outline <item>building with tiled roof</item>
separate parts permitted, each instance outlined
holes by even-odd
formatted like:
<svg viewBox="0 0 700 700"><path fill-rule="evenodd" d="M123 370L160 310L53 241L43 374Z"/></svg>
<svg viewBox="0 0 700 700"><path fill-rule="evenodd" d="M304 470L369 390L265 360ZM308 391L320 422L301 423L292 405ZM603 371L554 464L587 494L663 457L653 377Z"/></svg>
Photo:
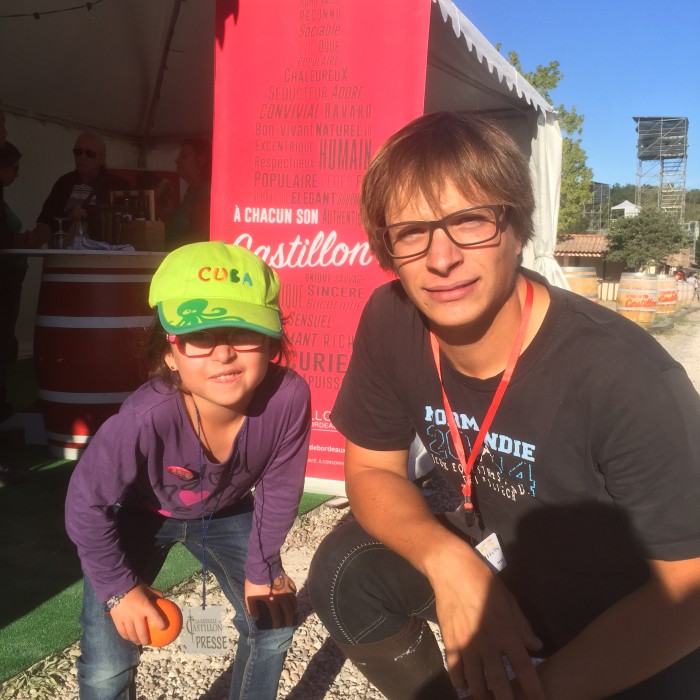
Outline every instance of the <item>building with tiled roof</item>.
<svg viewBox="0 0 700 700"><path fill-rule="evenodd" d="M606 235L602 234L570 234L562 237L556 244L554 252L555 257L591 257L602 258L607 254L608 248L608 239Z"/></svg>
<svg viewBox="0 0 700 700"><path fill-rule="evenodd" d="M574 234L564 235L557 241L554 251L555 260L563 267L594 267L599 280L612 279L619 279L625 265L620 262L610 262L606 260L609 245L607 235L598 233L589 234Z"/></svg>

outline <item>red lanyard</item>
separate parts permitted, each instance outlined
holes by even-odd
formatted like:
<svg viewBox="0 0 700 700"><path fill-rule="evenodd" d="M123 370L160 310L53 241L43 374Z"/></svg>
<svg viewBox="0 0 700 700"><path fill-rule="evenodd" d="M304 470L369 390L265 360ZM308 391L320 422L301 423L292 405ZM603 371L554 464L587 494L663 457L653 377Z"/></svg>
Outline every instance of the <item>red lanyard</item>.
<svg viewBox="0 0 700 700"><path fill-rule="evenodd" d="M440 364L440 355L438 342L434 334L430 331L430 338L433 355L441 387L444 406L451 437L457 451L458 457L464 471L464 484L462 488L465 509L472 511L473 505L471 497L472 491L472 469L483 444L486 435L496 413L513 373L521 351L527 329L533 303L533 286L526 278L526 298L522 313L519 330L513 344L504 373L496 390L467 461L463 444L459 434L454 415L444 388Z"/></svg>

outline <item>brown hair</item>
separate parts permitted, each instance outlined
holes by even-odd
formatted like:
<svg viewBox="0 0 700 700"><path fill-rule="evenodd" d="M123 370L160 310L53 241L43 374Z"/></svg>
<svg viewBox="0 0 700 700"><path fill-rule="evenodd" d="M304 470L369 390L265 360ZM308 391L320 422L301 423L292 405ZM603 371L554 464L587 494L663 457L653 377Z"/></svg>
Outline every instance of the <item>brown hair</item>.
<svg viewBox="0 0 700 700"><path fill-rule="evenodd" d="M179 380L179 375L175 372L171 371L165 362L164 357L171 349L170 344L166 337L166 332L162 326L159 317L156 315L152 324L148 330L144 340L144 353L147 365L149 379L161 379L165 384L174 389L185 391ZM271 363L286 366L291 364L294 354L289 338L284 332L280 339L270 338Z"/></svg>
<svg viewBox="0 0 700 700"><path fill-rule="evenodd" d="M524 244L533 236L534 199L528 164L522 152L510 136L483 115L454 112L437 112L424 115L412 121L389 138L376 153L363 179L360 204L362 221L367 233L371 249L383 269L393 270L393 262L385 248L378 229L386 225L386 211L389 206L403 207L413 197L420 194L433 209L438 210L441 191L447 181L452 181L461 194L476 203L507 205L508 220L517 239Z"/></svg>
<svg viewBox="0 0 700 700"><path fill-rule="evenodd" d="M22 156L21 152L10 142L6 141L4 146L0 147L0 167L7 166L13 166L19 161Z"/></svg>

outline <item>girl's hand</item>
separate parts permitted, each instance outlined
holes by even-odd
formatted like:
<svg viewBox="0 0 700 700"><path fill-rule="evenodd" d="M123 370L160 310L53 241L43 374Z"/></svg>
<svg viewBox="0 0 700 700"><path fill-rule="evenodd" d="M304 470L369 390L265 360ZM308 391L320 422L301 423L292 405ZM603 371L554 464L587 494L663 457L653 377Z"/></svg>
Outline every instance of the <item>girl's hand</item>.
<svg viewBox="0 0 700 700"><path fill-rule="evenodd" d="M255 619L259 629L274 629L292 626L297 609L296 587L292 579L288 577L283 570L278 577L270 584L255 584L245 579L245 591L246 607L249 613Z"/></svg>
<svg viewBox="0 0 700 700"><path fill-rule="evenodd" d="M146 645L151 642L147 621L155 628L162 630L167 626L167 622L152 601L156 598L163 598L162 592L140 583L128 592L109 612L119 634L125 639L139 645Z"/></svg>

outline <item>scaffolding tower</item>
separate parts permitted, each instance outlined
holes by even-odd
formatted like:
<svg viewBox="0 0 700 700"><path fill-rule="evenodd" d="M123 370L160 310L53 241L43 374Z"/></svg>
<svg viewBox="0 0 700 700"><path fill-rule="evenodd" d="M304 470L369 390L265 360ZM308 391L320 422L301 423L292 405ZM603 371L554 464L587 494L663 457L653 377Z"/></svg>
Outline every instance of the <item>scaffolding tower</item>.
<svg viewBox="0 0 700 700"><path fill-rule="evenodd" d="M633 117L637 124L638 141L637 150L638 159L635 204L640 207L653 206L671 214L678 223L684 223L685 191L688 133L688 119L684 117Z"/></svg>
<svg viewBox="0 0 700 700"><path fill-rule="evenodd" d="M591 193L591 198L589 203L585 205L583 213L587 224L587 232L599 232L609 230L610 208L610 185L596 182L592 182L590 187Z"/></svg>

